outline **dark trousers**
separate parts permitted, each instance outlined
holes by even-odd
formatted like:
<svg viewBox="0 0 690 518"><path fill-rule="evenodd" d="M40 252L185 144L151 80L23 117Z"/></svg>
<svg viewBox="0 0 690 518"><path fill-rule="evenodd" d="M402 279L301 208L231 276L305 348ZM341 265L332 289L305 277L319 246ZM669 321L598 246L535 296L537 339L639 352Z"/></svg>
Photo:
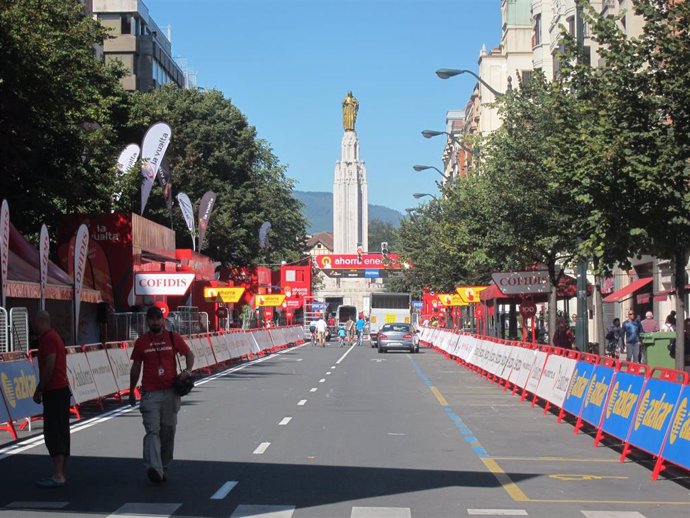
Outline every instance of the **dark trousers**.
<svg viewBox="0 0 690 518"><path fill-rule="evenodd" d="M51 457L58 455L70 456L70 403L71 393L69 387L42 392L44 429L43 433L46 446Z"/></svg>

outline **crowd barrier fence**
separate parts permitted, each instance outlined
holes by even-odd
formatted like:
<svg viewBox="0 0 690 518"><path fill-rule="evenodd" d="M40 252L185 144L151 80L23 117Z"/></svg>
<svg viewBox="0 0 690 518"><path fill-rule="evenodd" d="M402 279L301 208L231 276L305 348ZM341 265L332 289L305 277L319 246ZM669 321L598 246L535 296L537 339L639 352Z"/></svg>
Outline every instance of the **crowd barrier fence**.
<svg viewBox="0 0 690 518"><path fill-rule="evenodd" d="M131 356L134 340L67 347L67 374L72 394L72 411L79 420L79 406L92 403L103 409L103 399L112 398L122 400L122 396L129 393L129 379L131 363ZM304 343L305 334L299 325L268 330L229 330L211 333L206 333L184 337L195 355L194 370L208 373L231 362L239 362L270 354L286 348ZM39 379L38 363L35 351L0 353L0 432L8 432L14 441L18 438L17 428L22 429L33 421L42 417L42 406L32 400ZM185 368L186 359L177 355L181 370Z"/></svg>
<svg viewBox="0 0 690 518"><path fill-rule="evenodd" d="M646 365L612 359L593 354L553 347L480 336L452 330L422 327L420 331L420 341L474 372L498 384L515 395L520 391L523 401L531 396L532 407L542 400L545 414L552 408L557 409L558 423L568 414L575 419L574 434L588 424L595 432L594 447L606 437L616 438L624 445L619 461L623 462L633 449L650 454L656 461L650 478L656 480L669 463L690 472L690 377L687 372L664 368L653 369Z"/></svg>

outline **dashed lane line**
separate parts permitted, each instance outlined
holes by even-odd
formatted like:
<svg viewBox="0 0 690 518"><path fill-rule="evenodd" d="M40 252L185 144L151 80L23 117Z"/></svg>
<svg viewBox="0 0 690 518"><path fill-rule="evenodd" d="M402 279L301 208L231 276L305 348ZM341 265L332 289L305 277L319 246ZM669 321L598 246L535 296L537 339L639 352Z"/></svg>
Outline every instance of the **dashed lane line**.
<svg viewBox="0 0 690 518"><path fill-rule="evenodd" d="M518 509L467 509L468 515L483 516L527 516L528 514L526 510Z"/></svg>
<svg viewBox="0 0 690 518"><path fill-rule="evenodd" d="M279 505L239 505L230 517L231 518L290 518L293 514L295 510L295 506Z"/></svg>
<svg viewBox="0 0 690 518"><path fill-rule="evenodd" d="M288 424L292 419L292 417L285 417L279 422L279 426L284 426Z"/></svg>
<svg viewBox="0 0 690 518"><path fill-rule="evenodd" d="M161 518L166 518L174 514L177 509L183 504L180 503L126 503L107 518L142 518L143 516Z"/></svg>
<svg viewBox="0 0 690 518"><path fill-rule="evenodd" d="M227 481L209 498L212 500L221 500L225 498L237 485L239 481Z"/></svg>
<svg viewBox="0 0 690 518"><path fill-rule="evenodd" d="M355 346L356 348L356 343L355 343L336 361L336 365L339 365L345 358L353 349ZM336 367L331 367L334 368Z"/></svg>
<svg viewBox="0 0 690 518"><path fill-rule="evenodd" d="M310 389L311 394L312 393L317 391L319 389L315 387L314 387Z"/></svg>
<svg viewBox="0 0 690 518"><path fill-rule="evenodd" d="M301 400L296 404L299 406L304 406L307 402L307 400L305 399Z"/></svg>
<svg viewBox="0 0 690 518"><path fill-rule="evenodd" d="M264 454L270 445L272 443L268 442L262 442L253 452L253 454L258 455Z"/></svg>

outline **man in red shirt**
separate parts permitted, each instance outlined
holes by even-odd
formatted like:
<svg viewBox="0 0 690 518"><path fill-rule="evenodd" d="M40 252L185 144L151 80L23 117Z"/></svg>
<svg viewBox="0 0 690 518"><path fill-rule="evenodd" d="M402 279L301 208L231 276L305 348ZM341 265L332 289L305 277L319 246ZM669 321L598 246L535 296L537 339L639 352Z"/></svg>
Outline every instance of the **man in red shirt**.
<svg viewBox="0 0 690 518"><path fill-rule="evenodd" d="M143 371L141 390L142 394L140 408L146 433L144 440L143 457L149 479L156 484L166 479L166 471L173 458L174 442L177 420L177 414L181 405L180 396L174 391L173 386L177 373L176 353L185 356L186 367L179 376L182 380L190 377L194 362L194 354L179 334L164 329L162 310L157 307L149 307L146 318L149 331L136 340L131 358L133 362L130 373L130 385L129 402L133 407L136 403L134 390Z"/></svg>
<svg viewBox="0 0 690 518"><path fill-rule="evenodd" d="M53 463L53 476L36 481L38 486L48 488L64 486L66 481L65 469L66 459L70 454L70 402L71 394L67 377L66 356L65 346L61 337L51 326L50 314L42 310L37 312L34 322L34 327L39 336L38 356L39 372L39 382L34 392L33 399L36 403L43 403L43 432L45 443Z"/></svg>

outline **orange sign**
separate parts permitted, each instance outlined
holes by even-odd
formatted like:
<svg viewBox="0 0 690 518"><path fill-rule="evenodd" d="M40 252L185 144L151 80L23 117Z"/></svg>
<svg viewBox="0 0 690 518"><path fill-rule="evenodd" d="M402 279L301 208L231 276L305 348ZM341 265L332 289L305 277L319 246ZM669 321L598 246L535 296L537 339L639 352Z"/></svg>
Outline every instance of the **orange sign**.
<svg viewBox="0 0 690 518"><path fill-rule="evenodd" d="M276 307L281 306L284 301L286 297L284 294L276 294L272 295L257 295L255 299L255 307Z"/></svg>
<svg viewBox="0 0 690 518"><path fill-rule="evenodd" d="M462 299L462 297L458 294L446 294L439 293L437 296L439 301L445 306L464 306L469 304Z"/></svg>
<svg viewBox="0 0 690 518"><path fill-rule="evenodd" d="M242 287L204 287L204 300L207 302L214 302L235 303L239 302L240 298L246 289Z"/></svg>
<svg viewBox="0 0 690 518"><path fill-rule="evenodd" d="M466 304L480 302L480 292L489 287L487 286L461 286L455 288L458 294Z"/></svg>

